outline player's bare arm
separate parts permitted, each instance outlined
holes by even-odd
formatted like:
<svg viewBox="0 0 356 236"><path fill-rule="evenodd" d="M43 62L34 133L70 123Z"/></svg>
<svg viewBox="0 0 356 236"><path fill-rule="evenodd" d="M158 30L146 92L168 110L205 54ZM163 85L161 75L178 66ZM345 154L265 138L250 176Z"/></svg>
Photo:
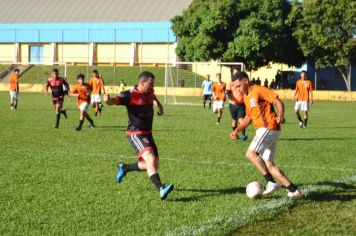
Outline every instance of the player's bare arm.
<svg viewBox="0 0 356 236"><path fill-rule="evenodd" d="M158 110L157 115L158 115L160 116L164 114L164 110L163 106L160 102L156 96L154 98L154 105L156 105L158 107L159 111Z"/></svg>
<svg viewBox="0 0 356 236"><path fill-rule="evenodd" d="M117 98L111 98L109 94L104 94L104 101L107 105L111 106L112 105L120 105L119 100L118 102Z"/></svg>
<svg viewBox="0 0 356 236"><path fill-rule="evenodd" d="M278 116L276 118L277 123L280 124L285 122L284 115L284 103L278 98L276 98L273 102L273 103L277 108L278 112Z"/></svg>
<svg viewBox="0 0 356 236"><path fill-rule="evenodd" d="M294 96L294 100L297 101L298 95L298 88L297 86L295 92Z"/></svg>
<svg viewBox="0 0 356 236"><path fill-rule="evenodd" d="M225 95L226 93L226 95L233 104L234 104L234 101L232 95L232 91L230 90L226 90Z"/></svg>
<svg viewBox="0 0 356 236"><path fill-rule="evenodd" d="M48 96L48 85L47 83L44 87L44 92L45 96Z"/></svg>
<svg viewBox="0 0 356 236"><path fill-rule="evenodd" d="M235 130L230 133L230 138L234 140L238 138L238 133L244 129L249 125L251 121L251 117L247 115L246 115L243 120L240 124Z"/></svg>

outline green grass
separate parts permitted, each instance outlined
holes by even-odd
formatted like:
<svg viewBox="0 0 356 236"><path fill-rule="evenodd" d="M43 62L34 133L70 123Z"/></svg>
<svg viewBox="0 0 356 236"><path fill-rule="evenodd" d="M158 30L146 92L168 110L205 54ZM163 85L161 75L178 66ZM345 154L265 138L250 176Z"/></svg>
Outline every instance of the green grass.
<svg viewBox="0 0 356 236"><path fill-rule="evenodd" d="M277 162L291 179L309 194L302 201L285 201L285 190L280 191L272 197L255 200L248 199L243 190L250 181L256 180L264 183L263 177L248 162L244 156L250 142L230 141L230 118L226 110L220 126L215 126L215 118L211 111L205 110L198 106L166 106L166 116L154 118L154 135L161 157L159 173L164 183L173 182L176 187L167 200L162 202L145 173L129 173L119 187L115 182L116 166L117 161L132 162L136 160L133 150L128 144L124 133L127 125L127 115L124 107L104 107L103 115L95 119L97 129L88 128L86 123L81 133L74 130L78 122L79 114L74 101L65 103L70 118L61 120L60 130L51 129L55 117L50 98L39 94L21 94L17 112L10 112L7 93L3 91L0 95L0 146L0 235L71 235L75 234L118 235L157 235L189 233L197 233L213 235L224 235L236 232L266 234L263 229L273 223L277 228L270 234L324 234L355 235L355 178L342 184L335 182L355 175L355 151L356 111L353 103L329 102L316 102L311 111L309 128L304 130L299 128L293 113L293 102L286 101L286 121L278 145ZM253 128L248 127L249 141L253 136ZM200 98L184 98L194 102L200 102ZM277 204L281 204L269 210L264 206ZM313 190L307 190L309 185L318 187ZM308 223L306 230L299 228ZM346 197L331 197L337 195Z"/></svg>
<svg viewBox="0 0 356 236"><path fill-rule="evenodd" d="M0 63L0 72L1 72L9 66L7 65L1 65Z"/></svg>
<svg viewBox="0 0 356 236"><path fill-rule="evenodd" d="M107 85L119 85L120 80L124 80L130 87L136 84L138 75L143 71L147 70L152 72L156 77L156 86L163 87L164 85L165 71L164 67L142 67L137 66L131 67L116 67L115 69L111 66L97 66L93 67L79 66L73 66L67 65L67 79L71 85L76 83L76 74L82 73L86 75L87 79L92 76L92 70L97 69L104 79ZM37 65L31 67L28 71L21 76L21 83L28 83L32 84L37 83L44 84L50 75L51 74L51 70L55 67L59 69L61 75L64 76L64 66L59 65L54 67L50 66L41 65ZM174 83L177 85L178 75L181 79L185 79L185 87L200 87L203 79L203 77L196 74L186 69L179 69L177 77L177 70L173 68L171 71L174 79ZM195 86L195 76L197 81Z"/></svg>

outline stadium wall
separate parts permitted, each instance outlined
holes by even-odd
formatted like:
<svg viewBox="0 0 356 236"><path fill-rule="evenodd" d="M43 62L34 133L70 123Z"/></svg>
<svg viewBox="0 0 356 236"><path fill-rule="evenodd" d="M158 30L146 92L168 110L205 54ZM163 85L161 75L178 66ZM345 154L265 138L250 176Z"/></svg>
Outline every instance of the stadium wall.
<svg viewBox="0 0 356 236"><path fill-rule="evenodd" d="M356 101L356 92L338 91L313 91L313 98L316 100L322 100L343 101ZM200 88L168 88L168 95L174 94L176 96L200 96ZM20 92L43 92L44 86L43 84L20 84ZM278 94L281 99L293 99L295 92L294 90L273 90ZM105 86L108 93L116 94L120 91L118 86ZM155 93L158 95L165 95L165 87L155 87ZM0 91L9 91L9 84L0 83Z"/></svg>

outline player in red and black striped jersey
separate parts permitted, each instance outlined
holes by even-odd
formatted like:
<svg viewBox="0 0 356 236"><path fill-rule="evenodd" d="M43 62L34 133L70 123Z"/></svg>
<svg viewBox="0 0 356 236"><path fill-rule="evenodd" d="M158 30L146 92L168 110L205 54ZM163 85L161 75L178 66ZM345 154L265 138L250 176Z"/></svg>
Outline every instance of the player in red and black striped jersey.
<svg viewBox="0 0 356 236"><path fill-rule="evenodd" d="M58 69L54 68L52 72L50 79L49 77L45 86L45 94L47 97L48 93L48 88L51 88L52 96L52 101L55 109L56 115L56 124L52 127L56 128L59 128L60 115L63 114L66 119L67 115L66 110L62 109L64 101L65 91L69 89L69 85L68 84L64 78L58 76L59 74Z"/></svg>
<svg viewBox="0 0 356 236"><path fill-rule="evenodd" d="M129 121L127 131L127 137L129 142L136 151L138 159L138 162L131 164L125 164L119 163L118 167L117 182L120 183L126 174L131 171L147 171L147 173L152 182L160 193L161 199L165 199L174 187L172 183L164 187L157 171L159 163L159 157L158 150L152 135L152 126L154 113L153 104L157 105L160 110L156 113L162 116L164 112L163 107L153 92L154 82L155 76L149 72L142 72L139 76L138 85L131 90L121 92L119 96L112 98L107 94L104 95L104 101L109 105L124 105L127 109Z"/></svg>

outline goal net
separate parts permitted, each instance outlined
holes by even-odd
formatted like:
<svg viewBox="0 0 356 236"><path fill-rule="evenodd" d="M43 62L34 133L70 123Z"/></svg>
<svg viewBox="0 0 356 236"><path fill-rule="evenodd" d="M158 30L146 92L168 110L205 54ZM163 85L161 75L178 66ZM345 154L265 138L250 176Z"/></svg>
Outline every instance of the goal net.
<svg viewBox="0 0 356 236"><path fill-rule="evenodd" d="M175 65L167 64L165 70L165 75L164 100L165 104L186 105L201 105L202 87L202 83L206 76L210 74L210 80L214 82L216 81L216 74L220 73L224 82L230 82L233 68L237 68L241 71L245 70L244 64L241 62L226 63L218 62L177 62Z"/></svg>

